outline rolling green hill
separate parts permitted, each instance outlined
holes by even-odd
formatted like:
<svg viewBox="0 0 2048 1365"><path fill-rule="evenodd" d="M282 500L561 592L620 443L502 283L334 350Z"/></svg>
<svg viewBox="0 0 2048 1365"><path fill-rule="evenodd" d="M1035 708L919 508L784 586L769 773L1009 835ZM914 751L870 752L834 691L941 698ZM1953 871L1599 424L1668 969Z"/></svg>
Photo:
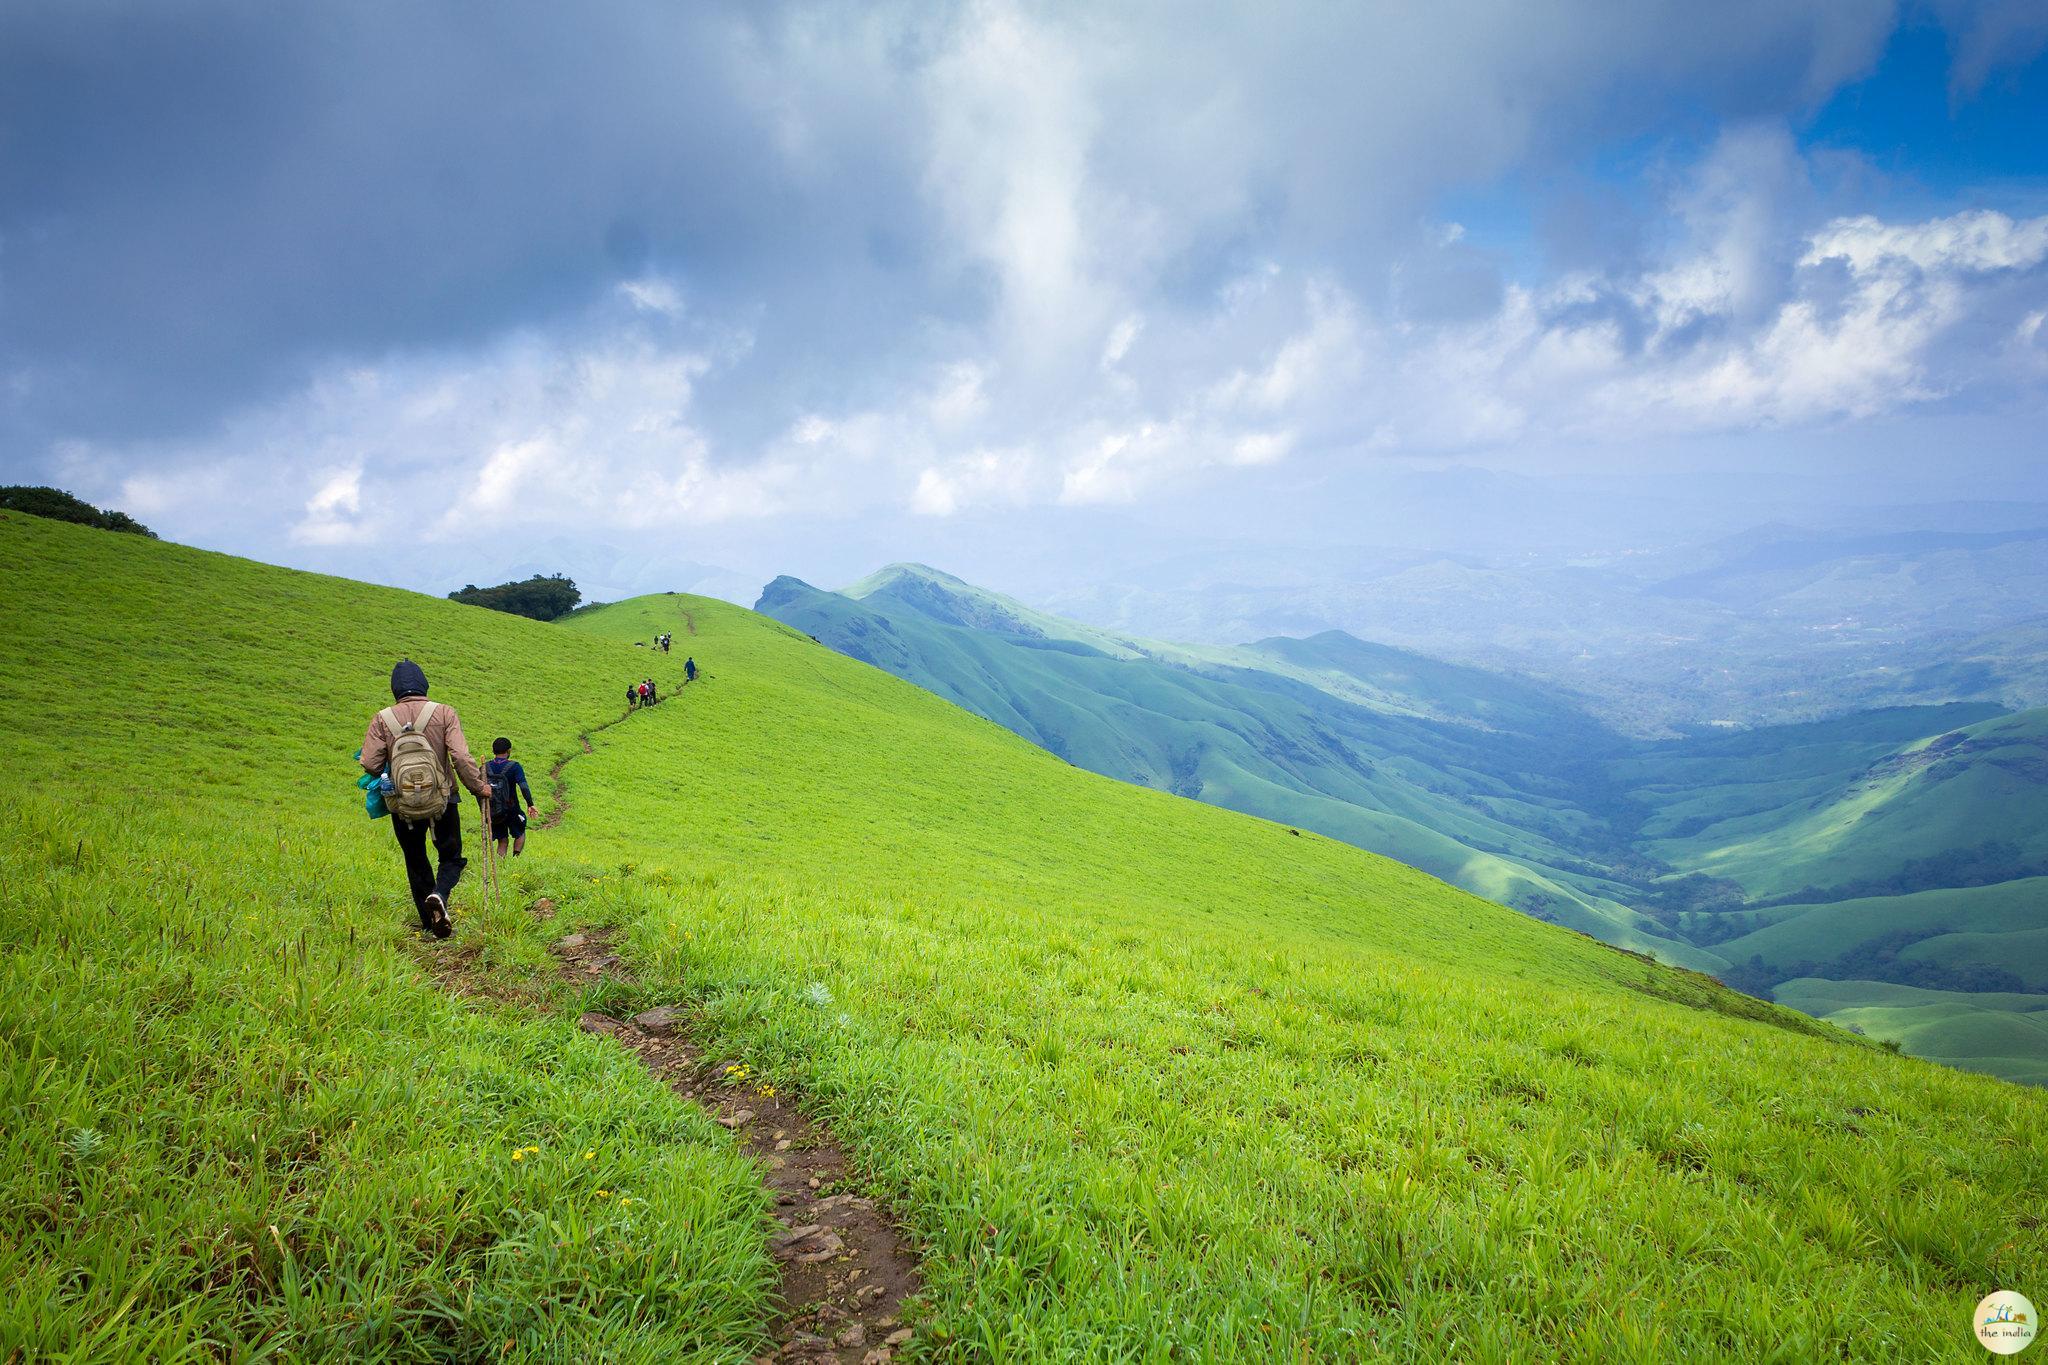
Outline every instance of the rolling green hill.
<svg viewBox="0 0 2048 1365"><path fill-rule="evenodd" d="M1084 768L1324 833L1406 862L1499 902L1768 994L1777 983L1809 975L2021 996L2036 989L2048 904L2031 889L1977 899L1960 919L1947 898L2048 872L2048 710L2006 715L1990 704L1895 708L1817 722L1656 742L1623 739L1556 694L1526 682L1356 640L1339 632L1232 647L1174 645L1125 637L1051 616L920 565L894 565L837 594L784 577L764 591L759 609L987 717ZM2026 1031L1977 1062L1950 1038L1940 1056L2012 1075L2035 1075L2048 1056Z"/></svg>
<svg viewBox="0 0 2048 1365"><path fill-rule="evenodd" d="M0 840L0 1039L11 1161L0 1179L0 1352L82 1360L255 1358L745 1360L764 1343L764 1196L730 1137L604 1042L580 1034L544 946L569 928L612 925L639 984L598 1004L682 1004L705 1042L833 1119L866 1187L888 1199L926 1257L917 1353L940 1360L1976 1358L1967 1308L2043 1261L2048 1094L1891 1055L1842 1031L1532 920L1341 843L1075 770L999 728L754 614L695 597L639 598L553 626L123 536L0 517L0 722L10 749ZM387 827L363 818L348 759L398 652L418 658L477 743L507 732L536 776L566 757L566 819L536 835L496 910L464 884L449 944L415 940ZM613 692L656 662L628 642L671 628L709 676L620 725ZM482 991L456 999L434 983L454 972Z"/></svg>
<svg viewBox="0 0 2048 1365"><path fill-rule="evenodd" d="M1653 782L1668 783L1675 763L1693 767L1688 786L1660 806L1644 830L1648 850L1673 864L1734 880L1758 900L1836 899L1859 890L1930 889L2048 875L2048 709L1982 718L1987 707L1958 707L1873 714L1867 740L1847 733L1857 721L1793 728L1817 742L1796 744L1775 730L1746 737L1741 754L1705 753L1664 759Z"/></svg>
<svg viewBox="0 0 2048 1365"><path fill-rule="evenodd" d="M1044 615L924 567L899 564L835 595L785 577L769 585L757 609L983 715L1082 768L1326 834L1393 857L1494 900L1683 965L1709 970L1723 965L1612 898L1612 883L1582 875L1603 835L1584 784L1598 774L1587 760L1617 742L1580 713L1532 686L1331 634L1308 641L1274 640L1236 649L1175 646L1120 638Z"/></svg>

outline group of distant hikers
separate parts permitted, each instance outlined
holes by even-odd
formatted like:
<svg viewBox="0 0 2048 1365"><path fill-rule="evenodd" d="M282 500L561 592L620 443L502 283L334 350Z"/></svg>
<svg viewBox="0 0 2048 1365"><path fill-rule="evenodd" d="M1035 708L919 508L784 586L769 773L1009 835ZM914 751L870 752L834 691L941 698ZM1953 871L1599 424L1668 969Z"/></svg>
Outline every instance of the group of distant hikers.
<svg viewBox="0 0 2048 1365"><path fill-rule="evenodd" d="M448 902L465 868L459 799L466 788L486 812L486 832L500 857L523 855L529 819L539 815L524 769L512 755L510 738L494 739L491 758L480 767L471 756L455 707L428 700L428 682L420 665L402 658L391 671L392 704L372 716L358 754L369 814L390 816L422 930L444 940L454 931ZM629 688L628 708L654 704L658 697L651 677ZM686 681L696 681L697 669L693 658L686 661ZM426 848L430 838L435 852L431 862Z"/></svg>
<svg viewBox="0 0 2048 1365"><path fill-rule="evenodd" d="M626 690L626 702L628 710L655 705L659 702L658 688L655 680L650 677L629 684ZM693 683L697 679L698 669L692 656L685 661L685 683ZM665 641L668 637L664 636L657 639Z"/></svg>

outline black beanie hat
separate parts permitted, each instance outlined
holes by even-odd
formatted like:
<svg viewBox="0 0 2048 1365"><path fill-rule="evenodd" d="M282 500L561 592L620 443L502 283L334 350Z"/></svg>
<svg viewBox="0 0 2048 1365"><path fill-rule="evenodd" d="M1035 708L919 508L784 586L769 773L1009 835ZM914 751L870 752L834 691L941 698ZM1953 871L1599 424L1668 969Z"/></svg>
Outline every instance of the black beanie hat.
<svg viewBox="0 0 2048 1365"><path fill-rule="evenodd" d="M428 682L421 667L409 659L402 659L395 665L391 675L391 691L395 700L411 697L425 697L428 692Z"/></svg>

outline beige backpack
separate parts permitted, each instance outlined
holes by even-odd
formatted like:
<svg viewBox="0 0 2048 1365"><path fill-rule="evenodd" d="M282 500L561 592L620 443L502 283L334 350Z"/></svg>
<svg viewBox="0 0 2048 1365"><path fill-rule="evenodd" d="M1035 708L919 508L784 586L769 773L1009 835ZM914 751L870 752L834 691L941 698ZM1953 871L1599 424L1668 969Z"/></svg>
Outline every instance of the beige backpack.
<svg viewBox="0 0 2048 1365"><path fill-rule="evenodd" d="M391 815L410 821L429 821L439 818L453 794L445 757L426 735L426 727L438 704L425 700L418 714L411 722L400 722L394 706L380 713L391 739L387 767L393 790L386 794L385 801Z"/></svg>

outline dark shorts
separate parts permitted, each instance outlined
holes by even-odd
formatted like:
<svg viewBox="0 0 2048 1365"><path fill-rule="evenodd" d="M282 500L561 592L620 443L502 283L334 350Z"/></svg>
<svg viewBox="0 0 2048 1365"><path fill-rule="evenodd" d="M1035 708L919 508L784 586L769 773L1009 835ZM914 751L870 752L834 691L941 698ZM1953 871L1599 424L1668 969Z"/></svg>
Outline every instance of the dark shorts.
<svg viewBox="0 0 2048 1365"><path fill-rule="evenodd" d="M493 812L491 834L494 839L521 838L526 834L528 819L524 809L515 809L506 817Z"/></svg>

